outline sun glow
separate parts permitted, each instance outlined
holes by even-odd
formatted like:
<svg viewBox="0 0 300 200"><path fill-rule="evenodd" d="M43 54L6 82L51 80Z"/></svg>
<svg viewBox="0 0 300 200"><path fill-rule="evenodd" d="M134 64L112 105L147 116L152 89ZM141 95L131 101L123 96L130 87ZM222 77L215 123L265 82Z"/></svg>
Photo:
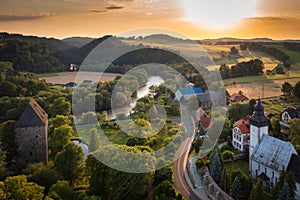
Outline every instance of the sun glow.
<svg viewBox="0 0 300 200"><path fill-rule="evenodd" d="M239 22L239 20L243 18L252 17L256 16L256 11L255 7L258 0L181 0L184 5L186 13L186 20L191 22L195 22L200 24L204 24L210 27L215 28L222 28L220 29L228 28Z"/></svg>

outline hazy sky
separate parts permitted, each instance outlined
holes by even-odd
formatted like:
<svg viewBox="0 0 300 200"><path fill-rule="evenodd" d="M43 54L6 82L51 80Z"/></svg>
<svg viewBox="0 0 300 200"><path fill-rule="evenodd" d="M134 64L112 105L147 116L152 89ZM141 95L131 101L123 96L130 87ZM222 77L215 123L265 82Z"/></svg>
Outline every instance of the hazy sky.
<svg viewBox="0 0 300 200"><path fill-rule="evenodd" d="M243 38L266 37L277 39L300 39L300 0L0 0L0 31L60 38L75 36L87 36L98 37L108 34L118 34L129 30L146 27L153 27L166 28L179 32L188 37L195 39L226 37L238 37Z"/></svg>

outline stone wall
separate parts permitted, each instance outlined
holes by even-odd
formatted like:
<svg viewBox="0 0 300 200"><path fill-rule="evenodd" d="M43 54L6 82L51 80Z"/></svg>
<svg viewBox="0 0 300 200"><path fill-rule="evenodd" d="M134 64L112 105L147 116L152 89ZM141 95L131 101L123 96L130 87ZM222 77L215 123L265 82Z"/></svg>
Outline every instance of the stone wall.
<svg viewBox="0 0 300 200"><path fill-rule="evenodd" d="M211 176L207 167L206 166L203 175L203 183L205 189L206 189L208 196L209 194L210 199L217 200L233 200L233 198L231 197L218 186L215 182Z"/></svg>
<svg viewBox="0 0 300 200"><path fill-rule="evenodd" d="M17 158L16 162L19 167L23 167L30 163L37 163L41 162L47 164L48 160L48 150L47 131L47 127L43 126L38 126L36 127L27 127L17 128L15 129L16 135L16 142L18 146L17 154Z"/></svg>

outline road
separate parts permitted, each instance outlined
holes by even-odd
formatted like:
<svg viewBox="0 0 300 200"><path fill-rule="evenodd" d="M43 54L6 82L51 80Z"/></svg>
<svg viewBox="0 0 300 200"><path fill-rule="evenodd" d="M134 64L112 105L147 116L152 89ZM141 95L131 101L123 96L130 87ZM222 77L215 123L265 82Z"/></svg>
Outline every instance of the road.
<svg viewBox="0 0 300 200"><path fill-rule="evenodd" d="M182 196L189 200L198 200L200 199L204 200L209 199L206 194L206 193L203 188L199 189L200 188L194 188L187 174L187 167L186 169L187 164L188 156L192 141L193 141L194 137L194 128L195 126L191 116L185 115L187 117L183 117L182 123L186 129L186 133L187 137L182 143L179 149L177 154L179 158L174 162L174 166L173 170L174 176L174 185L176 189L180 192ZM187 109L183 109L183 111L187 113Z"/></svg>

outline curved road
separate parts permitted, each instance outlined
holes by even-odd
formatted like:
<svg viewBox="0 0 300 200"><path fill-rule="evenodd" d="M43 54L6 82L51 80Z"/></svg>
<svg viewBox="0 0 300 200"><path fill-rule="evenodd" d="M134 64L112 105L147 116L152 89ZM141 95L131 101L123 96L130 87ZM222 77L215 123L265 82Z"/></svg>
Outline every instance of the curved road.
<svg viewBox="0 0 300 200"><path fill-rule="evenodd" d="M186 130L186 135L187 135L186 139L182 142L177 154L179 158L174 162L174 166L173 170L174 176L174 185L179 192L180 192L182 196L189 200L207 200L209 199L204 189L205 188L198 189L200 188L193 188L193 186L189 178L186 179L185 177L188 177L187 172L187 163L189 151L194 138L194 128L195 126L192 117L188 115L187 110L188 109L183 108L183 112L187 113L186 117L183 117L182 122Z"/></svg>

